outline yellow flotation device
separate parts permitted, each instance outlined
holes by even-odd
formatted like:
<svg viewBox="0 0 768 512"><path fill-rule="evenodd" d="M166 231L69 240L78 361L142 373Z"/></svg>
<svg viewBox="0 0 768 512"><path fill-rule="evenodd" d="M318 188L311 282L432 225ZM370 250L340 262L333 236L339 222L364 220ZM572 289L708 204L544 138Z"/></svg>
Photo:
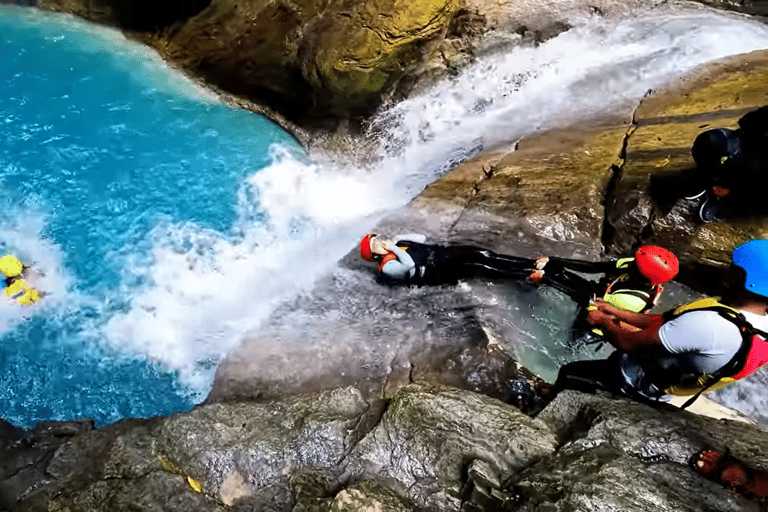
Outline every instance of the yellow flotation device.
<svg viewBox="0 0 768 512"><path fill-rule="evenodd" d="M5 294L6 296L17 300L20 305L30 305L40 300L40 296L38 290L30 287L29 286L24 279L18 278L5 288Z"/></svg>
<svg viewBox="0 0 768 512"><path fill-rule="evenodd" d="M6 255L1 257L0 258L0 271L7 277L15 277L20 275L23 269L23 265L17 257L10 255Z"/></svg>

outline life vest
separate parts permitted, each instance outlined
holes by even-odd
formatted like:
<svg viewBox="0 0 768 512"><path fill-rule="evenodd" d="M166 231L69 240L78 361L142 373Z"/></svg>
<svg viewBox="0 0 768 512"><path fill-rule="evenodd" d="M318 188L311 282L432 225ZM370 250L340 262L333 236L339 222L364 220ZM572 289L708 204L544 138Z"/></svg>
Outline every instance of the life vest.
<svg viewBox="0 0 768 512"><path fill-rule="evenodd" d="M4 288L4 292L6 296L16 301L22 305L29 305L40 300L39 292L33 288L29 287L25 280L20 278L17 278Z"/></svg>
<svg viewBox="0 0 768 512"><path fill-rule="evenodd" d="M640 283L628 272L624 272L607 280L602 300L620 309L637 313L646 312L654 306L663 289L660 284L649 288L647 282ZM629 269L635 258L623 258L616 261L616 268L620 270ZM601 337L605 337L602 329L595 327L587 327L591 332ZM602 339L596 339L595 343L602 343ZM588 305L587 310L595 308Z"/></svg>
<svg viewBox="0 0 768 512"><path fill-rule="evenodd" d="M646 311L652 308L663 289L661 285L650 287L645 283L639 286L634 285L639 285L629 272L625 272L613 277L606 285L602 300L618 308L629 311L638 313ZM634 258L623 258L616 261L616 269L621 270L628 269L634 262Z"/></svg>
<svg viewBox="0 0 768 512"><path fill-rule="evenodd" d="M703 374L690 368L680 368L679 359L674 357L658 358L649 365L641 364L651 382L667 393L680 396L694 396L683 405L683 409L691 404L701 394L705 391L719 388L753 374L758 369L768 363L768 333L760 330L751 325L740 311L724 305L715 298L704 298L679 307L664 314L663 319L667 322L691 311L712 311L735 324L742 334L742 342L732 359L722 367L711 374Z"/></svg>
<svg viewBox="0 0 768 512"><path fill-rule="evenodd" d="M414 274L406 276L405 281L414 284L423 284L432 275L437 256L435 252L434 246L405 240L396 243L399 248L405 250L415 263ZM385 264L398 258L393 252L390 252L383 257L378 268L381 273Z"/></svg>

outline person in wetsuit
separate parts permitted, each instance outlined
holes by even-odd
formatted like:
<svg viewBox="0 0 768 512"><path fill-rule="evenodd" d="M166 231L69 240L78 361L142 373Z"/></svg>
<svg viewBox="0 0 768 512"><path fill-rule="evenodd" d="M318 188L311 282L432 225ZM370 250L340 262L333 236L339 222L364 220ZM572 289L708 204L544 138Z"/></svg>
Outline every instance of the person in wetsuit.
<svg viewBox="0 0 768 512"><path fill-rule="evenodd" d="M424 243L425 239L424 235L401 235L391 240L376 234L368 234L361 240L360 253L364 260L378 263L380 274L386 281L420 285L451 284L463 279L478 277L493 279L526 278L533 269L534 260L520 257L503 255L479 247L463 245L451 246Z"/></svg>
<svg viewBox="0 0 768 512"><path fill-rule="evenodd" d="M361 240L360 253L364 260L378 263L380 273L386 280L420 285L453 283L459 280L479 277L489 279L522 279L551 286L566 294L579 305L579 311L570 336L574 339L582 339L587 342L600 342L601 333L586 321L591 300L600 299L619 308L634 312L646 312L654 306L663 289L662 284L672 279L678 272L678 261L673 253L659 246L644 246L637 250L634 257L614 261L594 262L552 257L532 259L500 254L483 248L471 246L446 246L424 243L423 235L402 235L393 240L374 234L368 234ZM597 282L578 273L604 275Z"/></svg>
<svg viewBox="0 0 768 512"><path fill-rule="evenodd" d="M763 204L763 192L768 182L768 105L746 113L738 122L738 128L732 129L722 127L709 129L699 134L693 142L691 153L696 165L698 187L685 197L689 199L701 199L698 216L703 223L721 220L734 216L741 216L753 214L763 214L767 212Z"/></svg>
<svg viewBox="0 0 768 512"><path fill-rule="evenodd" d="M577 303L578 307L576 318L571 330L571 339L592 343L603 342L602 332L588 323L587 318L591 302L598 299L620 309L637 313L644 313L650 310L657 302L663 290L663 284L674 278L679 268L679 262L673 253L662 247L649 245L640 247L632 257L612 261L594 262L560 258L538 258L534 264L536 268L529 277L530 281L546 284L560 290ZM595 281L584 277L576 273L602 274L601 278Z"/></svg>

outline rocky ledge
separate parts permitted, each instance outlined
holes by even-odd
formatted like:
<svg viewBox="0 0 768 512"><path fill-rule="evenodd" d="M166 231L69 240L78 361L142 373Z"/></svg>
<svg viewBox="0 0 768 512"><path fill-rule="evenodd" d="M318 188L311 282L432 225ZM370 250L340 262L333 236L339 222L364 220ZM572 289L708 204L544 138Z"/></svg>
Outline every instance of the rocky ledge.
<svg viewBox="0 0 768 512"><path fill-rule="evenodd" d="M372 279L352 251L336 271L298 300L320 309L312 342L284 338L280 323L245 340L220 367L209 400L192 411L163 418L127 420L95 430L91 422L47 422L27 431L0 424L0 509L10 511L226 510L303 511L384 510L648 511L757 511L757 505L697 475L687 462L700 449L726 450L755 469L768 470L765 428L742 421L718 420L665 406L654 408L611 397L564 392L533 418L510 403L509 379L534 379L505 354L476 319L474 307L452 289L370 292L381 314L372 319L364 306L323 302L328 287L357 285L363 297ZM702 275L715 276L737 242L768 235L764 216L756 216L703 225L694 221L693 204L673 193L658 195L657 183L676 184L692 166L689 147L698 132L711 126L735 127L742 113L767 103L768 53L758 52L710 65L651 94L631 111L530 137L463 164L426 189L410 206L382 223L382 230L416 229L437 241L472 242L503 252L525 255L550 254L594 258L621 253L641 243L657 243L675 249L683 264L682 281L697 286ZM186 55L191 67L226 65L231 83L251 83L232 62L252 70L273 67L282 78L264 86L265 94L286 95L284 84L309 95L300 116L323 112L343 116L364 112L406 83L403 69L392 74L336 66L332 58L347 59L328 50L294 61L314 41L327 31L283 32L296 36L275 42L276 27L242 40L246 27L227 15L253 25L285 18L298 26L330 27L349 38L360 37L335 24L347 21L379 35L384 24L404 21L414 47L433 56L464 4L429 2L409 21L372 18L364 2L345 2L345 10L328 2L213 2L159 30L142 29L141 34L169 55L183 55L201 33L219 53ZM354 339L374 332L398 332L396 342L372 354L355 351ZM115 22L114 1L45 4L73 12L85 8ZM376 64L414 58L406 47L394 45ZM479 19L471 8L457 34L471 34ZM404 310L422 322L408 337L402 329ZM280 369L313 360L313 372L300 376ZM449 303L451 323L434 322L432 314ZM347 84L378 84L341 97ZM478 11L487 19L509 21L499 10ZM344 334L323 320L344 317ZM245 55L259 66L252 69L242 61L228 55ZM315 13L308 20L292 18L298 11ZM290 306L276 313L291 321ZM264 45L249 55L252 40ZM426 28L435 19L440 31ZM278 60L259 61L266 53ZM353 98L347 106L338 97Z"/></svg>
<svg viewBox="0 0 768 512"><path fill-rule="evenodd" d="M730 454L756 469L768 469L768 459L763 448L768 439L766 430L747 423L716 420L665 406L656 409L628 401L565 391L534 419L510 405L482 395L453 388L412 385L400 389L382 412L375 413L354 387L307 395L297 395L266 403L213 404L166 418L125 421L97 430L86 423L41 424L25 433L5 425L0 446L0 509L12 511L217 511L483 511L590 511L613 510L647 512L755 511L757 505L698 475L689 465L692 455L703 449L730 450Z"/></svg>

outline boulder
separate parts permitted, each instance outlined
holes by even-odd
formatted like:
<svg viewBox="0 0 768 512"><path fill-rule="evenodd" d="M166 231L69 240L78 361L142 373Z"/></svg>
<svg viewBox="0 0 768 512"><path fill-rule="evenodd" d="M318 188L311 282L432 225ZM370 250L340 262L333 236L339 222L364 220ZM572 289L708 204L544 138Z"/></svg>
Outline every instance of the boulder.
<svg viewBox="0 0 768 512"><path fill-rule="evenodd" d="M273 0L267 2L214 0L208 8L169 31L141 35L142 39L157 49L164 57L225 91L267 104L292 119L307 124L330 122L339 118L360 118L371 114L405 75L421 67L437 49L437 42L443 39L460 7L459 0L433 0L414 3L401 0L378 0L374 2L325 2L314 0L293 1Z"/></svg>
<svg viewBox="0 0 768 512"><path fill-rule="evenodd" d="M537 44L556 35L588 16L629 16L633 9L662 5L664 0L557 0L544 9L535 1L465 0L426 0L414 3L402 0L348 1L308 0L197 0L191 1L167 0L17 0L22 4L35 3L39 8L72 13L89 20L122 28L129 36L149 44L174 65L223 92L260 104L305 127L335 129L351 119L355 127L388 101L407 97L414 88L423 89L438 80L453 75L480 54L523 44ZM716 6L757 14L753 2L702 1Z"/></svg>
<svg viewBox="0 0 768 512"><path fill-rule="evenodd" d="M529 417L512 407L491 398L447 388L408 386L397 393L378 424L355 448L347 470L353 479L374 477L386 481L394 481L398 487L404 490L406 498L420 509L449 511L461 509L467 481L467 469L474 461L480 461L488 469L484 473L494 482L500 483L531 463L555 451L556 438L544 423Z"/></svg>
<svg viewBox="0 0 768 512"><path fill-rule="evenodd" d="M534 419L500 400L450 387L410 385L400 389L380 412L373 411L354 387L285 397L260 403L211 404L165 418L126 421L96 429L89 423L50 422L12 436L16 441L0 447L0 506L8 512L62 510L71 512L144 511L148 510L217 512L240 510L320 512L362 510L396 512L434 510L444 512L502 510L537 511L598 510L647 511L756 510L758 505L700 476L688 465L692 456L702 449L729 450L730 455L757 470L768 470L764 448L768 432L753 424L708 418L667 406L652 407L623 399L563 391Z"/></svg>

